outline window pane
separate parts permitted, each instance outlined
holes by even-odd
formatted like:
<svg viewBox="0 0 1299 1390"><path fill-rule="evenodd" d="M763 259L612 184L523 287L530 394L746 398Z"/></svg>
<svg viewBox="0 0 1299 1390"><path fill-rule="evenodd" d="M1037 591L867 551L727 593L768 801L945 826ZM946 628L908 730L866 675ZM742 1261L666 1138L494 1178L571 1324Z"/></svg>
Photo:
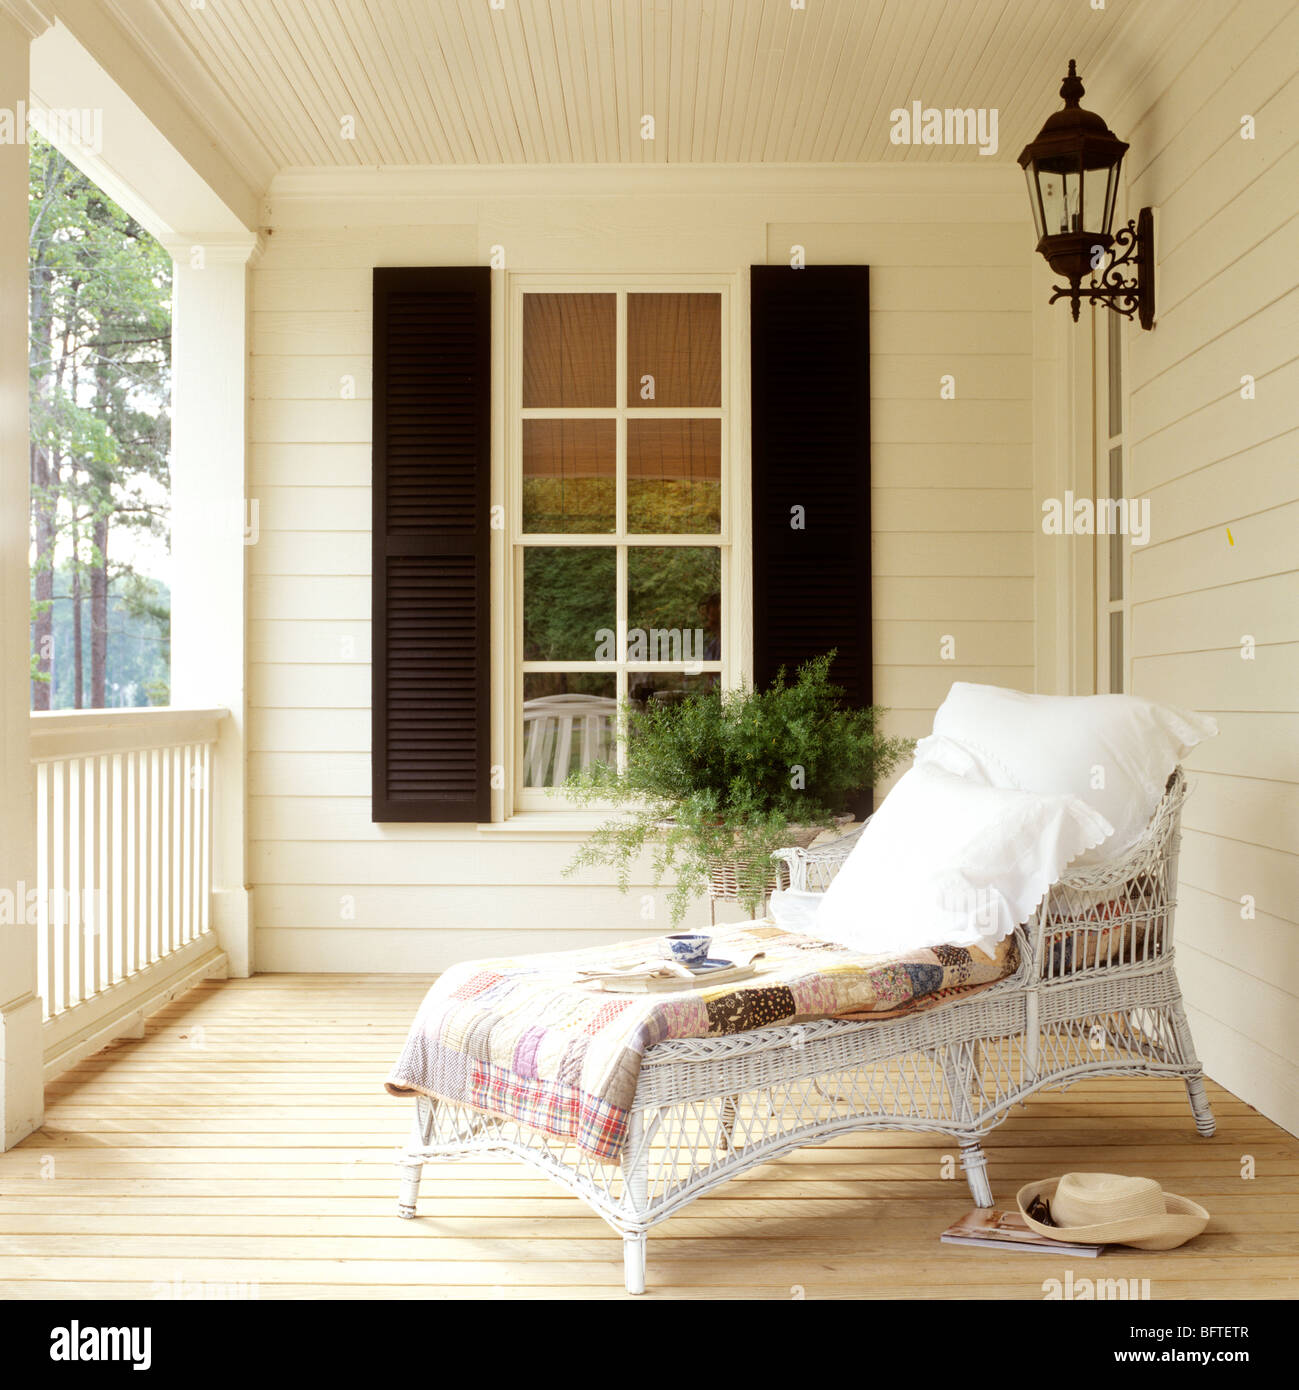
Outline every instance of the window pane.
<svg viewBox="0 0 1299 1390"><path fill-rule="evenodd" d="M720 549L715 547L649 547L628 548L628 662L717 660L720 656Z"/></svg>
<svg viewBox="0 0 1299 1390"><path fill-rule="evenodd" d="M1121 331L1122 317L1111 311L1108 315L1108 430L1111 438L1122 434L1122 363L1121 350L1122 344Z"/></svg>
<svg viewBox="0 0 1299 1390"><path fill-rule="evenodd" d="M721 420L683 420L635 419L628 422L627 524L629 532L645 534L714 533L720 530L721 450Z"/></svg>
<svg viewBox="0 0 1299 1390"><path fill-rule="evenodd" d="M609 294L526 294L523 307L523 382L522 401L524 408L609 407L616 406L616 296Z"/></svg>
<svg viewBox="0 0 1299 1390"><path fill-rule="evenodd" d="M1112 602L1122 600L1124 593L1124 536L1116 531L1108 536L1109 572L1109 597ZM1123 497L1123 451L1121 446L1117 446L1109 452L1109 496L1116 502Z"/></svg>
<svg viewBox="0 0 1299 1390"><path fill-rule="evenodd" d="M524 675L523 730L524 786L542 787L562 784L570 773L593 762L612 762L615 756L616 706L616 677L612 674L586 673L529 673Z"/></svg>
<svg viewBox="0 0 1299 1390"><path fill-rule="evenodd" d="M633 670L629 674L629 700L634 707L644 709L650 702L672 704L678 703L687 696L716 689L719 682L719 673L711 672L696 675L674 672L637 672Z"/></svg>
<svg viewBox="0 0 1299 1390"><path fill-rule="evenodd" d="M530 547L524 550L524 659L530 661L594 661L615 659L614 636L616 629L616 552L610 547Z"/></svg>
<svg viewBox="0 0 1299 1390"><path fill-rule="evenodd" d="M629 294L628 299L628 369L627 402L629 406L696 407L721 407L721 300L718 294Z"/></svg>
<svg viewBox="0 0 1299 1390"><path fill-rule="evenodd" d="M1124 662L1123 615L1121 611L1114 611L1109 614L1110 634L1110 693L1124 693Z"/></svg>
<svg viewBox="0 0 1299 1390"><path fill-rule="evenodd" d="M531 419L523 421L523 530L532 533L600 533L614 530L616 522L616 423L612 420L569 420Z"/></svg>

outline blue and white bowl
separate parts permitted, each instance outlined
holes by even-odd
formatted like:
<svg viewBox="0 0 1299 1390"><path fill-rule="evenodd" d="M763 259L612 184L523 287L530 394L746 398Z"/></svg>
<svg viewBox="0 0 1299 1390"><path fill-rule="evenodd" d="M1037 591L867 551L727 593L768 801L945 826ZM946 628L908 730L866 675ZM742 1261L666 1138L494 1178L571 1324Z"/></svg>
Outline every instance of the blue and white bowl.
<svg viewBox="0 0 1299 1390"><path fill-rule="evenodd" d="M677 933L665 936L660 943L665 955L683 964L694 964L707 959L712 937L697 933Z"/></svg>

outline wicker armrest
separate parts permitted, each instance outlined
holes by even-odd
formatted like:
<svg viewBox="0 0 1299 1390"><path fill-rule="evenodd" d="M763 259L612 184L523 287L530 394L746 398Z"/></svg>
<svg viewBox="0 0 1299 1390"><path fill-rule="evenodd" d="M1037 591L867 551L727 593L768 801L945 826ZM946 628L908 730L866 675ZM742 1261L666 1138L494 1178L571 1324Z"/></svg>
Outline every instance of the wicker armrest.
<svg viewBox="0 0 1299 1390"><path fill-rule="evenodd" d="M1141 837L1120 856L1096 865L1068 869L1051 888L1027 925L1027 936L1043 979L1126 966L1172 952L1172 910L1176 903L1177 863L1181 807L1186 794L1185 775L1179 766L1170 778L1165 793Z"/></svg>
<svg viewBox="0 0 1299 1390"><path fill-rule="evenodd" d="M865 828L864 823L861 827L826 844L810 848L787 848L774 851L772 857L785 863L789 867L791 891L810 892L823 892L846 860Z"/></svg>

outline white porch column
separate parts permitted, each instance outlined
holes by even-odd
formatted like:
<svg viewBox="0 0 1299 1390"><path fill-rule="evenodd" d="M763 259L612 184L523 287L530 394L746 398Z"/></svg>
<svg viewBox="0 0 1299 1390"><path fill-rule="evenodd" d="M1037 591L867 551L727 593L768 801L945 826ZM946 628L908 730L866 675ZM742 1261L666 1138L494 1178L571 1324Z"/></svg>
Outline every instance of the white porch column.
<svg viewBox="0 0 1299 1390"><path fill-rule="evenodd" d="M36 926L25 922L26 889L36 885L34 779L30 758L28 369L27 365L28 151L26 143L0 144L0 890L11 909L0 914L0 1118L4 1148L9 1148L41 1125L43 1116L41 1004L38 995ZM0 107L14 113L28 102L30 32L0 10Z"/></svg>
<svg viewBox="0 0 1299 1390"><path fill-rule="evenodd" d="M248 976L253 970L252 911L246 864L245 553L258 534L255 500L246 500L246 419L248 388L247 266L256 249L255 237L239 243L166 242L174 258L173 352L171 704L184 707L229 709L231 718L223 720L213 768L213 919L233 976Z"/></svg>

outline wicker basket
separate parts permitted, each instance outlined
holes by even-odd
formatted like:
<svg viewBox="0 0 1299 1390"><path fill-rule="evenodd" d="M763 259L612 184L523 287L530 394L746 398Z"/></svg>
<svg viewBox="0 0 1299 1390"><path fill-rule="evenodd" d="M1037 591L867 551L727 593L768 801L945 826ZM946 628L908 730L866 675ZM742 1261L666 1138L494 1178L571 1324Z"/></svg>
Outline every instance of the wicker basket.
<svg viewBox="0 0 1299 1390"><path fill-rule="evenodd" d="M740 882L747 864L741 860L714 858L709 860L708 898L714 903L718 901L739 902L741 897ZM771 893L788 889L790 885L790 869L787 863L777 860L771 864L771 872L764 887L763 907ZM788 829L785 838L791 846L807 847L822 833L823 828L818 826L795 826Z"/></svg>

